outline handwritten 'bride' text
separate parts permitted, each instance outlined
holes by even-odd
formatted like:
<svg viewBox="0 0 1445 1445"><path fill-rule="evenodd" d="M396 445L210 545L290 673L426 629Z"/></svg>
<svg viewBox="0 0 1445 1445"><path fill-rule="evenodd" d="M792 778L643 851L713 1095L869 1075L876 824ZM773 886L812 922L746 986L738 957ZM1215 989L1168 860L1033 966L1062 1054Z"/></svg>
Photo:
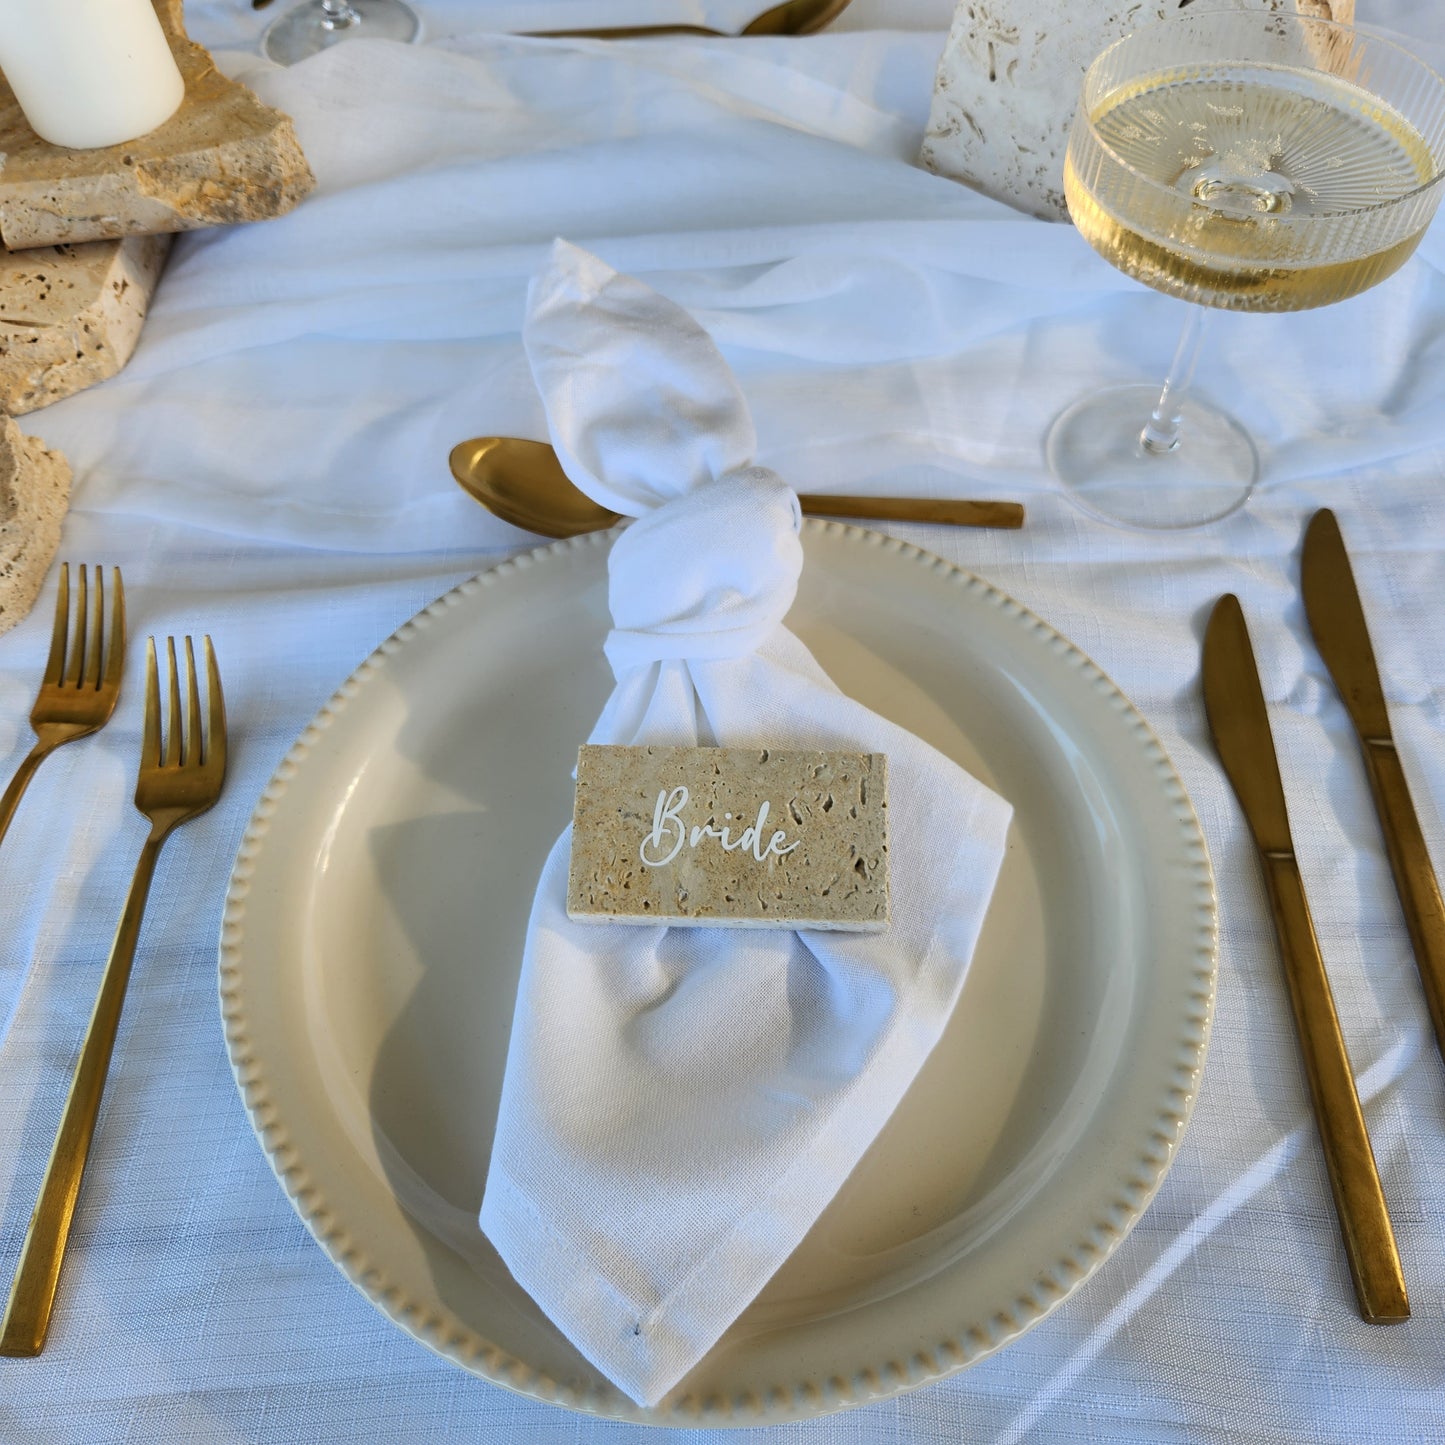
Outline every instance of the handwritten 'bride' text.
<svg viewBox="0 0 1445 1445"><path fill-rule="evenodd" d="M655 807L652 828L642 841L639 852L642 863L651 868L663 867L673 861L685 845L695 850L704 840L715 839L724 852L745 851L760 864L772 856L783 857L798 848L801 840L788 842L785 830L775 828L765 845L763 839L771 804L765 800L760 805L754 822L746 825L735 839L728 824L732 819L732 813L726 813L724 827L714 827L712 821L688 828L681 816L691 797L686 785L678 785L670 791L660 790Z"/></svg>

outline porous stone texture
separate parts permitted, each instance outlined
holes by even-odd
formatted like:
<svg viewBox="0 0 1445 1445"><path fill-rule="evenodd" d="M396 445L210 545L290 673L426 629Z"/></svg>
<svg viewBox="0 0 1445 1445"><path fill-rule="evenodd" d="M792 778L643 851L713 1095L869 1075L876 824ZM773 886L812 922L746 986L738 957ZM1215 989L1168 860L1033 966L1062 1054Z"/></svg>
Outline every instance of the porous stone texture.
<svg viewBox="0 0 1445 1445"><path fill-rule="evenodd" d="M8 631L29 613L58 548L63 520L68 509L72 470L62 453L47 450L38 439L23 435L13 419L0 417L0 634Z"/></svg>
<svg viewBox="0 0 1445 1445"><path fill-rule="evenodd" d="M135 347L172 238L168 234L0 253L0 410L12 416L30 412L114 375L125 365Z"/></svg>
<svg viewBox="0 0 1445 1445"><path fill-rule="evenodd" d="M180 0L154 0L186 84L186 97L175 115L147 135L118 146L73 151L46 143L30 128L8 88L0 77L0 240L9 250L185 230L272 218L292 209L316 185L288 117L262 104L250 90L220 74L207 51L185 37Z"/></svg>
<svg viewBox="0 0 1445 1445"><path fill-rule="evenodd" d="M1018 209L1046 219L1068 220L1063 191L1063 166L1068 134L1085 70L1104 47L1148 23L1175 15L1195 4L1200 10L1232 8L1227 0L959 0L939 68L920 162L928 169L957 180ZM1355 0L1233 0L1237 9L1287 10L1352 24Z"/></svg>
<svg viewBox="0 0 1445 1445"><path fill-rule="evenodd" d="M886 757L882 754L748 748L613 747L586 745L579 752L567 913L579 922L881 930L890 922Z"/></svg>

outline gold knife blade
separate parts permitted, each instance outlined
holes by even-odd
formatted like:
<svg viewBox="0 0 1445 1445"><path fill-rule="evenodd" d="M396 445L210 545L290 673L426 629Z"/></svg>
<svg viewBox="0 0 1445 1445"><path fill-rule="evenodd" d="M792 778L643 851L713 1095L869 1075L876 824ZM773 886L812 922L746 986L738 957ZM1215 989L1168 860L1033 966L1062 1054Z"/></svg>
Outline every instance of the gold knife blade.
<svg viewBox="0 0 1445 1445"><path fill-rule="evenodd" d="M1408 1319L1410 1311L1401 1263L1294 850L1267 710L1245 619L1237 597L1228 593L1216 604L1206 630L1202 662L1204 700L1211 734L1259 851L1312 1104L1360 1312L1368 1322L1385 1323Z"/></svg>
<svg viewBox="0 0 1445 1445"><path fill-rule="evenodd" d="M1334 680L1360 739L1391 741L1391 730L1374 653L1352 570L1337 520L1329 508L1316 512L1307 529L1301 559L1301 585L1305 611L1318 650Z"/></svg>
<svg viewBox="0 0 1445 1445"><path fill-rule="evenodd" d="M1293 853L1293 848L1284 793L1268 723L1266 706L1242 609L1234 594L1227 594L1217 602L1206 631L1203 656L1203 679L1205 707L1216 748L1245 814L1248 827L1261 853Z"/></svg>
<svg viewBox="0 0 1445 1445"><path fill-rule="evenodd" d="M1390 865L1404 914L1438 1047L1445 1058L1445 905L1394 742L1379 672L1350 562L1335 515L1326 508L1316 513L1307 528L1301 562L1301 580L1305 611L1317 647L1335 683L1360 740L1366 771L1386 842Z"/></svg>

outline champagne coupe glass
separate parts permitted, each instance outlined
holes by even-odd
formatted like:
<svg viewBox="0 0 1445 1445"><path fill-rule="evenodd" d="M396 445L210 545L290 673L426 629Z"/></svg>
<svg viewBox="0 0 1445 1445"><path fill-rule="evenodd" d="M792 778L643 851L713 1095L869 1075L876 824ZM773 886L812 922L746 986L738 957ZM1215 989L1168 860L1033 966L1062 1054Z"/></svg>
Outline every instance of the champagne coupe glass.
<svg viewBox="0 0 1445 1445"><path fill-rule="evenodd" d="M276 19L262 37L262 50L267 57L283 65L290 65L333 45L352 38L374 38L414 42L420 27L418 16L401 0L304 0L301 4Z"/></svg>
<svg viewBox="0 0 1445 1445"><path fill-rule="evenodd" d="M1258 312L1299 310L1344 300L1390 276L1413 253L1445 190L1445 80L1401 45L1376 32L1304 16L1237 11L1190 14L1144 27L1103 51L1086 73L1065 159L1065 194L1074 225L1107 261L1149 286L1193 303L1163 391L1147 384L1112 387L1073 404L1053 423L1045 443L1050 467L1087 510L1107 519L1145 528L1195 527L1230 514L1245 502L1259 473L1256 448L1238 421L1186 395L1198 350L1204 306Z"/></svg>

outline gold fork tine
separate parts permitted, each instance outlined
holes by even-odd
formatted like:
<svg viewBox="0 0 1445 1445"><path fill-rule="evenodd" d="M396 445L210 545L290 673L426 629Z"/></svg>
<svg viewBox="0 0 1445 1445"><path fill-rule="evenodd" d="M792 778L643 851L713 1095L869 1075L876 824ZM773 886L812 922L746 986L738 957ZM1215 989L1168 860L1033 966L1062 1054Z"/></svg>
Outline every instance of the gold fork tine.
<svg viewBox="0 0 1445 1445"><path fill-rule="evenodd" d="M174 638L167 639L169 710L165 754L162 758L160 680L154 637L147 642L145 704L141 757L135 796L136 807L151 823L109 956L40 1192L29 1224L0 1331L0 1355L33 1356L41 1352L46 1338L71 1224L94 1133L155 864L162 845L176 827L212 807L224 782L226 731L219 675L209 637L205 641L208 681L210 741L203 748L198 681L191 638L186 637L189 733L181 756L182 719Z"/></svg>
<svg viewBox="0 0 1445 1445"><path fill-rule="evenodd" d="M102 685L118 688L125 656L125 595L120 571L117 566L113 571L112 618L110 632L110 649Z"/></svg>
<svg viewBox="0 0 1445 1445"><path fill-rule="evenodd" d="M191 638L187 636L185 641L187 691L187 726L184 746L183 765L187 767L199 767L203 760L202 732L198 680Z"/></svg>
<svg viewBox="0 0 1445 1445"><path fill-rule="evenodd" d="M168 723L163 766L180 766L181 726L181 710L176 652L173 637L167 637L169 704L167 715Z"/></svg>
<svg viewBox="0 0 1445 1445"><path fill-rule="evenodd" d="M141 748L141 767L158 766L161 760L160 741L159 693L157 661L154 638L149 638L147 642L145 694L142 743Z"/></svg>
<svg viewBox="0 0 1445 1445"><path fill-rule="evenodd" d="M79 687L84 671L86 656L87 622L87 568L82 564L78 569L77 603L74 616L74 633L64 681L65 685Z"/></svg>
<svg viewBox="0 0 1445 1445"><path fill-rule="evenodd" d="M225 705L218 665L210 636L203 637L203 649L206 661L208 677L208 696L209 736L207 740L205 761L208 769L223 775L227 761L227 730Z"/></svg>
<svg viewBox="0 0 1445 1445"><path fill-rule="evenodd" d="M84 675L84 685L88 688L97 689L101 682L105 639L103 570L97 565L94 569L95 578L91 628L88 637L89 648Z"/></svg>
<svg viewBox="0 0 1445 1445"><path fill-rule="evenodd" d="M61 683L64 670L68 625L69 591L69 574L68 563L62 563L55 607L51 644L42 685L56 686Z"/></svg>
<svg viewBox="0 0 1445 1445"><path fill-rule="evenodd" d="M49 652L44 676L29 718L37 740L0 795L0 837L2 841L26 788L42 761L57 747L98 730L111 718L118 699L124 658L125 622L123 591L119 569L113 570L114 588L108 662L105 657L104 590L101 568L95 567L94 609L90 608L87 568L79 566L77 598L72 627L69 565L61 563Z"/></svg>

